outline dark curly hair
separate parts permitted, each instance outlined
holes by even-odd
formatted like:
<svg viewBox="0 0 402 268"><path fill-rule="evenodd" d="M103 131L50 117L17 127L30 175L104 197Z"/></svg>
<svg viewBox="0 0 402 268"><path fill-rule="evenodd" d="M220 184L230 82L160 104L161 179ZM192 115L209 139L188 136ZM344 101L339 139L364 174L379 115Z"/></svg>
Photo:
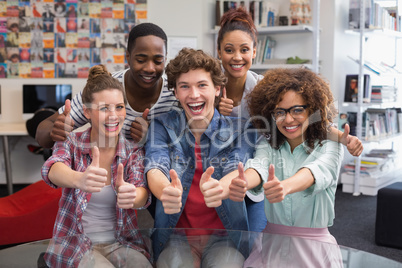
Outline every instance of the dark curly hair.
<svg viewBox="0 0 402 268"><path fill-rule="evenodd" d="M197 50L189 48L183 48L174 59L170 60L165 70L168 80L168 87L172 89L176 88L176 82L180 75L196 69L204 69L205 71L210 73L214 86L218 86L222 87L226 85L227 79L222 71L220 63L217 59L201 50Z"/></svg>
<svg viewBox="0 0 402 268"><path fill-rule="evenodd" d="M239 30L245 32L249 34L253 41L253 46L256 47L257 41L257 30L253 20L251 16L245 9L240 7L236 9L231 9L224 13L221 18L220 23L220 28L217 39L217 47L220 51L220 44L222 41L225 34L232 31Z"/></svg>
<svg viewBox="0 0 402 268"><path fill-rule="evenodd" d="M266 135L270 136L269 142L273 148L277 149L285 142L286 138L277 128L271 114L283 97L285 93L292 90L301 95L306 103L309 117L309 125L305 133L305 140L310 148L314 149L314 143L317 139L321 147L321 142L327 138L328 128L333 120L337 113L334 104L334 99L328 83L319 75L312 71L307 69L278 69L268 70L265 74L263 79L258 83L254 89L248 96L248 105L250 114L253 119L254 126L263 131Z"/></svg>
<svg viewBox="0 0 402 268"><path fill-rule="evenodd" d="M84 104L88 104L92 103L93 99L93 94L104 90L111 89L117 89L122 92L125 105L127 102L125 91L121 83L117 79L112 77L110 73L107 69L105 65L100 64L92 67L89 71L87 82L83 90L82 95L82 100Z"/></svg>

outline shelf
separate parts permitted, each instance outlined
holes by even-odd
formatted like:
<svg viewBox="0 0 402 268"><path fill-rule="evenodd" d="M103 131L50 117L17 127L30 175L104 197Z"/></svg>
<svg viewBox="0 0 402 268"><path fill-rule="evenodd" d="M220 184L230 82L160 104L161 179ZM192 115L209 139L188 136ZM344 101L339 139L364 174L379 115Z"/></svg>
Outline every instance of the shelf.
<svg viewBox="0 0 402 268"><path fill-rule="evenodd" d="M264 70L278 68L285 68L289 69L294 68L305 68L312 69L312 64L253 64L251 68L251 69L258 70Z"/></svg>
<svg viewBox="0 0 402 268"><path fill-rule="evenodd" d="M385 102L383 103L363 103L361 107L365 109L370 108L391 108L400 107L401 104L397 102ZM355 109L357 110L358 108L358 104L356 103L343 102L342 105L344 107Z"/></svg>
<svg viewBox="0 0 402 268"><path fill-rule="evenodd" d="M296 33L300 33L313 32L313 26L309 25L292 25L288 26L282 26L262 27L258 27L257 30L258 34L267 34ZM217 34L219 31L220 26L216 26L211 32L213 34Z"/></svg>
<svg viewBox="0 0 402 268"><path fill-rule="evenodd" d="M364 36L368 37L376 35L382 35L390 37L398 38L402 38L402 32L400 32L388 29L382 28L378 28L380 29L365 29L364 32ZM358 29L348 29L350 30L345 30L345 33L354 35L359 36L360 34L360 30Z"/></svg>

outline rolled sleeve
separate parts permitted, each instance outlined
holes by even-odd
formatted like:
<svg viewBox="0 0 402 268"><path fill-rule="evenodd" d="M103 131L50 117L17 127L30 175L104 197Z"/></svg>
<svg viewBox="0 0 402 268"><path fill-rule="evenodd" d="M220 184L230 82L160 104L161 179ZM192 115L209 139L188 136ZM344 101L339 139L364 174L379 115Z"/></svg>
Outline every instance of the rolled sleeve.
<svg viewBox="0 0 402 268"><path fill-rule="evenodd" d="M306 190L306 194L316 194L326 189L335 183L336 184L338 180L341 165L344 153L342 145L339 143L327 140L322 142L323 146L319 146L317 145L315 150L310 154L301 168L305 168L309 169L313 176L315 180L315 184Z"/></svg>
<svg viewBox="0 0 402 268"><path fill-rule="evenodd" d="M254 158L248 160L245 165L245 170L250 169L254 169L261 177L262 181L259 185L254 188L249 190L248 192L253 195L257 196L263 192L263 188L262 187L263 183L267 181L268 177L268 168L272 161L271 157L272 153L272 149L265 138L265 137L261 136L258 141L255 152Z"/></svg>
<svg viewBox="0 0 402 268"><path fill-rule="evenodd" d="M66 166L71 167L71 146L72 144L68 138L65 142L56 142L52 148L53 152L52 151L52 156L48 158L42 167L41 171L42 179L50 186L54 188L59 188L58 186L51 182L48 175L52 165L58 162L64 163Z"/></svg>

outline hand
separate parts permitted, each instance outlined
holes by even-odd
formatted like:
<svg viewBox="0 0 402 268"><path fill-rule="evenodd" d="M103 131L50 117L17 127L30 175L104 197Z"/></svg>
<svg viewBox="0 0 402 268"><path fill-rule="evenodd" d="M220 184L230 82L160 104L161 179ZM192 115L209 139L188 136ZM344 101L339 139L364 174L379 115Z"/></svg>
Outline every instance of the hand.
<svg viewBox="0 0 402 268"><path fill-rule="evenodd" d="M267 182L263 184L264 192L264 193L266 197L270 203L276 203L280 202L285 199L286 193L284 187L281 182L275 175L275 169L274 165L271 164L269 167L269 173Z"/></svg>
<svg viewBox="0 0 402 268"><path fill-rule="evenodd" d="M79 179L78 188L86 192L90 192L91 193L96 192L100 192L105 185L107 181L107 170L99 167L99 149L95 146L93 149L93 155L92 162L87 168L83 174Z"/></svg>
<svg viewBox="0 0 402 268"><path fill-rule="evenodd" d="M50 135L53 141L65 141L67 136L73 130L74 122L71 118L70 115L71 108L71 104L69 99L68 98L65 102L65 107L63 113L59 114L56 120L53 125Z"/></svg>
<svg viewBox="0 0 402 268"><path fill-rule="evenodd" d="M182 196L183 190L181 182L175 170L171 169L169 173L170 173L171 183L163 189L162 194L160 199L164 208L165 213L168 214L172 214L179 213L181 209L182 205Z"/></svg>
<svg viewBox="0 0 402 268"><path fill-rule="evenodd" d="M143 113L141 117L137 117L136 116L135 121L132 122L130 131L130 135L133 139L134 141L138 143L142 142L146 135L148 129L149 123L147 120L147 117L149 113L149 109L147 108L146 108Z"/></svg>
<svg viewBox="0 0 402 268"><path fill-rule="evenodd" d="M222 203L223 196L222 195L223 191L223 187L220 184L218 180L214 179L211 177L214 172L214 167L211 166L207 168L207 169L202 175L199 183L201 192L204 196L204 200L206 204L207 207L217 207L221 205Z"/></svg>
<svg viewBox="0 0 402 268"><path fill-rule="evenodd" d="M129 209L134 207L134 203L137 196L136 188L135 185L131 184L124 181L124 168L122 163L121 162L118 166L116 179L117 199L117 204L119 208L125 209Z"/></svg>
<svg viewBox="0 0 402 268"><path fill-rule="evenodd" d="M248 185L247 181L245 177L243 164L240 162L238 166L238 169L239 175L233 179L232 180L230 185L229 186L229 199L236 202L240 202L243 201L247 191L247 187Z"/></svg>
<svg viewBox="0 0 402 268"><path fill-rule="evenodd" d="M230 115L233 109L234 103L232 99L227 98L226 89L224 86L222 89L222 96L220 100L218 108L219 112L223 115L228 116Z"/></svg>
<svg viewBox="0 0 402 268"><path fill-rule="evenodd" d="M340 142L347 147L348 150L350 154L354 156L358 156L362 153L363 149L363 145L361 141L355 136L349 135L350 131L350 126L347 124L345 124L345 126L343 134L342 134Z"/></svg>

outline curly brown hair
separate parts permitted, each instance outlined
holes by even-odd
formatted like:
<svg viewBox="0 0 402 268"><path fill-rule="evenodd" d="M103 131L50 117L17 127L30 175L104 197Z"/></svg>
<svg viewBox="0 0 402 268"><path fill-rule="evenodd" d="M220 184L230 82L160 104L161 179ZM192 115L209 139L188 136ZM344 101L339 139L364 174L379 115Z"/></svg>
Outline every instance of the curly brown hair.
<svg viewBox="0 0 402 268"><path fill-rule="evenodd" d="M121 83L116 79L111 76L111 73L107 69L105 65L100 64L92 67L89 71L87 82L83 90L82 95L82 100L84 104L88 104L92 103L93 99L93 93L100 92L107 89L117 89L121 91L124 99L124 103L127 104L126 94L124 89Z"/></svg>
<svg viewBox="0 0 402 268"><path fill-rule="evenodd" d="M180 75L196 69L204 69L205 71L210 73L212 81L214 86L218 86L222 87L226 85L227 79L222 71L220 63L217 59L201 50L197 50L189 48L183 48L175 58L170 61L166 67L165 72L167 76L168 80L168 87L172 89L176 88L176 82Z"/></svg>
<svg viewBox="0 0 402 268"><path fill-rule="evenodd" d="M311 70L299 68L297 69L282 69L281 68L268 70L265 74L263 79L258 83L254 89L248 96L248 104L250 115L253 119L254 126L261 130L270 137L269 142L273 148L277 149L285 142L286 138L277 128L271 114L283 97L285 93L292 90L301 95L306 103L309 117L309 125L305 133L306 141L308 146L313 149L315 140L318 140L320 145L322 141L327 138L328 128L333 120L337 113L334 104L334 99L328 83L322 77Z"/></svg>
<svg viewBox="0 0 402 268"><path fill-rule="evenodd" d="M221 18L220 23L220 28L217 39L217 47L220 51L220 44L222 41L225 34L232 31L239 30L245 32L249 34L253 41L253 46L256 47L257 41L257 30L253 20L250 14L245 9L240 7L236 9L231 9L224 13Z"/></svg>

